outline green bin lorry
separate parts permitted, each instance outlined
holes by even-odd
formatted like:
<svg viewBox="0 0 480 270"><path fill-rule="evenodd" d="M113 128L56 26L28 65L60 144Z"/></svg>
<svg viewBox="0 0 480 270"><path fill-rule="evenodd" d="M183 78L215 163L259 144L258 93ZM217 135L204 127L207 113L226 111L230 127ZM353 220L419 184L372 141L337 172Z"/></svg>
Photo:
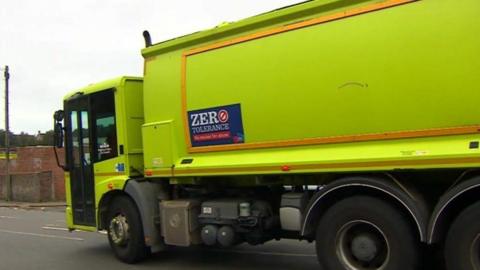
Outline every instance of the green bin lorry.
<svg viewBox="0 0 480 270"><path fill-rule="evenodd" d="M371 270L417 269L428 256L421 256L427 248L442 252L448 270L480 270L480 105L480 0L317 0L302 3L154 45L145 31L146 48L141 51L145 61L143 78L123 77L87 86L64 97L64 109L54 113L56 147L66 146L66 158L67 222L69 230L106 231L113 253L123 262L134 263L169 247L202 245L228 248L243 243L255 245L286 238L315 242L321 269Z"/></svg>

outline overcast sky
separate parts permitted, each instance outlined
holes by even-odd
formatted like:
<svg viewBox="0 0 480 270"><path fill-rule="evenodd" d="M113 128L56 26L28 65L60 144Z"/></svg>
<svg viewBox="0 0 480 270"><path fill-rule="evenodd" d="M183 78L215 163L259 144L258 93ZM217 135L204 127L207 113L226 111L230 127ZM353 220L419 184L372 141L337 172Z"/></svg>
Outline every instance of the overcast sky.
<svg viewBox="0 0 480 270"><path fill-rule="evenodd" d="M145 46L141 33L146 29L150 31L154 43L216 26L222 22L237 20L302 1L294 0L180 0L173 1L157 0L84 0L80 1L56 0L2 0L0 7L0 66L9 65L11 70L10 125L13 132L18 133L22 131L30 133L43 132L52 128L52 112L61 108L63 96L68 92L89 84L121 75L141 75L143 71L143 59L139 51ZM4 129L4 82L2 73L2 83L0 87L0 129Z"/></svg>

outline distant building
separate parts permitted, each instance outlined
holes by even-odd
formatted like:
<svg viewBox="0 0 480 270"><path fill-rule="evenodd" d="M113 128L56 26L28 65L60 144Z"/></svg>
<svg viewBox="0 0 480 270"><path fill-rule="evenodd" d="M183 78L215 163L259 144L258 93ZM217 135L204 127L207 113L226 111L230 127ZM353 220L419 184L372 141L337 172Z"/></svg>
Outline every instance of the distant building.
<svg viewBox="0 0 480 270"><path fill-rule="evenodd" d="M38 131L37 135L35 137L36 141L39 142L43 141L45 136L45 133L41 133L41 131Z"/></svg>

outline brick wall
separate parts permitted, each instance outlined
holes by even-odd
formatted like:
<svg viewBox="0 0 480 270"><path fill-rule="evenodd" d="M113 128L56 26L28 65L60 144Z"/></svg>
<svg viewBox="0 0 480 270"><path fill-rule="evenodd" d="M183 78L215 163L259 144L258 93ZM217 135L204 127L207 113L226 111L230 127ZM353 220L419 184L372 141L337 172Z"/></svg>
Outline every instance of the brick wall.
<svg viewBox="0 0 480 270"><path fill-rule="evenodd" d="M20 202L46 202L55 200L54 183L53 181L52 172L48 171L49 172L29 173L19 173L11 175L12 195L12 200ZM0 177L0 199L6 200L7 196L6 191L7 191L6 184L6 178L4 175Z"/></svg>
<svg viewBox="0 0 480 270"><path fill-rule="evenodd" d="M42 180L44 176L39 177L38 180L45 185L52 185L53 189L53 199L59 201L65 200L64 173L62 169L58 167L52 147L23 147L21 148L16 148L17 158L10 160L10 172L12 175L21 174L31 174L47 172L51 172L52 182L46 183L49 181ZM4 159L0 159L0 175L4 175L6 170L6 162ZM57 149L59 159L61 164L64 164L64 149ZM43 186L39 187L44 189L48 187Z"/></svg>

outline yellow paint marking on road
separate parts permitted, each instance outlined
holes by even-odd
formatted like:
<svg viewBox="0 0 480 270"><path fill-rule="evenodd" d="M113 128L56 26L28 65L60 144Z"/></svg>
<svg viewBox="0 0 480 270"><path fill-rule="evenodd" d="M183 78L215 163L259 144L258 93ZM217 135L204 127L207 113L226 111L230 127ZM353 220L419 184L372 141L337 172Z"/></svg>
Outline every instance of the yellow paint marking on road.
<svg viewBox="0 0 480 270"><path fill-rule="evenodd" d="M28 236L32 236L46 238L60 239L67 240L80 241L84 241L84 239L75 237L68 237L53 235L43 234L33 233L14 231L0 229L0 233L14 234L19 235Z"/></svg>

